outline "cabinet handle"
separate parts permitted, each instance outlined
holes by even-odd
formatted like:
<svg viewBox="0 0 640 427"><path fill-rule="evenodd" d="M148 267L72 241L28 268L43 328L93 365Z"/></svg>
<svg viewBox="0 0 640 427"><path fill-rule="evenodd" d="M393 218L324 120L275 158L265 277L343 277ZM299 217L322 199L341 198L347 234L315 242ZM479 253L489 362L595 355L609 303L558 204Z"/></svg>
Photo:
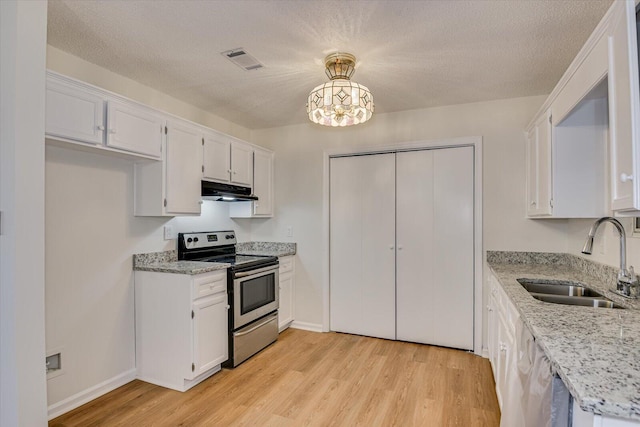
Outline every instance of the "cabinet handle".
<svg viewBox="0 0 640 427"><path fill-rule="evenodd" d="M398 245L398 250L402 250L403 248L403 246L402 245Z"/></svg>
<svg viewBox="0 0 640 427"><path fill-rule="evenodd" d="M633 175L627 175L626 173L622 173L620 176L620 181L624 183L624 182L633 181Z"/></svg>
<svg viewBox="0 0 640 427"><path fill-rule="evenodd" d="M232 170L228 169L230 170L227 170L227 173L232 173Z"/></svg>
<svg viewBox="0 0 640 427"><path fill-rule="evenodd" d="M203 204L203 200L201 200L198 202L201 206Z"/></svg>
<svg viewBox="0 0 640 427"><path fill-rule="evenodd" d="M238 173L235 171L232 172L234 175Z"/></svg>
<svg viewBox="0 0 640 427"><path fill-rule="evenodd" d="M98 129L96 130L103 131L105 130L105 127L102 125L99 125L95 127Z"/></svg>
<svg viewBox="0 0 640 427"><path fill-rule="evenodd" d="M394 245L390 245L389 248L391 250L395 249L394 248Z"/></svg>

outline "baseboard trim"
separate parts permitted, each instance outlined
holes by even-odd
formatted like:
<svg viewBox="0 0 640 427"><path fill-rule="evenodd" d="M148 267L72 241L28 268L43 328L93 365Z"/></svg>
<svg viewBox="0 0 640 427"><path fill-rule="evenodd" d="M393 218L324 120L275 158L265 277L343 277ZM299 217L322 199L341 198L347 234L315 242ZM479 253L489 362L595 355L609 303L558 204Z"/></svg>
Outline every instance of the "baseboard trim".
<svg viewBox="0 0 640 427"><path fill-rule="evenodd" d="M136 378L136 369L134 368L76 394L57 403L48 406L48 420L55 418L105 394L119 387L132 381Z"/></svg>
<svg viewBox="0 0 640 427"><path fill-rule="evenodd" d="M290 328L305 330L315 332L323 332L323 329L321 324L310 323L306 322L296 321L295 320L291 323Z"/></svg>

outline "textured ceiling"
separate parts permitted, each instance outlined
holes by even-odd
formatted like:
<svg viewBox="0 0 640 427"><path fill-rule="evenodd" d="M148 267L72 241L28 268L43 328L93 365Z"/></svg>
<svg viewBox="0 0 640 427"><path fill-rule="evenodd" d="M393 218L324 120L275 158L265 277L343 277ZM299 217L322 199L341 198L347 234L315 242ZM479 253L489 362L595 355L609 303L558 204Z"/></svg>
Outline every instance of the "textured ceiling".
<svg viewBox="0 0 640 427"><path fill-rule="evenodd" d="M325 81L323 56L334 51L346 51L355 54L359 62L353 80L370 87L378 113L549 93L606 11L613 0L546 0L348 1L227 0L221 1L49 0L48 44L164 92L245 127L255 129L306 122L306 97L312 88ZM263 69L247 72L228 61L220 52L241 47L265 65Z"/></svg>

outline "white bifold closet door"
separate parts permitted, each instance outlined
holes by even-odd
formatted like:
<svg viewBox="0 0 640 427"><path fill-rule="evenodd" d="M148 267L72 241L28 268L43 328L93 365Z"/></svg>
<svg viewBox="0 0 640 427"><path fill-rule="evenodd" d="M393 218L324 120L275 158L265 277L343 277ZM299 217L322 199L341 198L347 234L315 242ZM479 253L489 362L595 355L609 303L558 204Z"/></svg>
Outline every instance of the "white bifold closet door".
<svg viewBox="0 0 640 427"><path fill-rule="evenodd" d="M397 193L396 197L397 271L396 283L397 295L397 339L463 349L473 350L474 299L474 147L451 148L397 153Z"/></svg>
<svg viewBox="0 0 640 427"><path fill-rule="evenodd" d="M391 339L395 339L395 153L336 158L330 160L330 321L332 331L343 332Z"/></svg>
<svg viewBox="0 0 640 427"><path fill-rule="evenodd" d="M331 330L350 333L472 350L474 325L474 147L455 147L438 149L334 158L330 162L330 310Z"/></svg>

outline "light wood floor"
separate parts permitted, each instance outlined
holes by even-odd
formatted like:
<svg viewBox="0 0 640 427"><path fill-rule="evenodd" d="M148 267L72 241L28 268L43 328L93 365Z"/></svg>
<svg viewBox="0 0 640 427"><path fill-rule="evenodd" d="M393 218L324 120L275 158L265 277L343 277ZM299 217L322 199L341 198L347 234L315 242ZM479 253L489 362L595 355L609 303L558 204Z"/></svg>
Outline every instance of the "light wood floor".
<svg viewBox="0 0 640 427"><path fill-rule="evenodd" d="M465 352L429 346L335 333L316 333L290 329L281 334L277 342L234 370L223 370L187 392L181 393L136 380L49 422L54 427L91 426L368 426L498 426L500 417L490 366L487 360Z"/></svg>

